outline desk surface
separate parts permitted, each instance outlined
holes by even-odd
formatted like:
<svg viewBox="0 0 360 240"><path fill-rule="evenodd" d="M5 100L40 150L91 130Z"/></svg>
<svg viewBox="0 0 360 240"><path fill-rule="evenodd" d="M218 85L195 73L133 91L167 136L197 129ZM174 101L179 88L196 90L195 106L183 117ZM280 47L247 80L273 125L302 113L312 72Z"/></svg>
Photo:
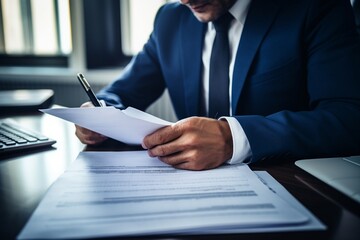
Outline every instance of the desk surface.
<svg viewBox="0 0 360 240"><path fill-rule="evenodd" d="M53 148L39 151L31 151L20 155L0 156L0 239L14 239L27 221L49 187L65 170L76 157L80 151L87 150L136 150L136 148L112 141L95 148L87 148L79 142L74 133L74 125L48 115L37 114L24 116L12 116L11 118L23 125L41 132L57 141ZM250 166L254 170L266 170L306 207L326 225L328 229L324 231L291 232L227 235L197 236L182 236L178 239L301 239L358 239L360 235L360 205L295 166L293 162L282 163L263 163ZM170 236L151 236L146 239L168 239ZM176 240L176 235L170 237Z"/></svg>

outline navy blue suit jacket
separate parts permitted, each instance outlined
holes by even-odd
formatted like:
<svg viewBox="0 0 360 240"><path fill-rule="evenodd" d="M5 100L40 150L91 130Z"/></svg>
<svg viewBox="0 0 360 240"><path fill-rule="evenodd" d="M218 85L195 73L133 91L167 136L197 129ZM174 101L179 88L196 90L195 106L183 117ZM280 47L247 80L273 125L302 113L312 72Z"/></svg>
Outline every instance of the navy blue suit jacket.
<svg viewBox="0 0 360 240"><path fill-rule="evenodd" d="M252 161L268 158L298 158L360 154L360 43L357 34L349 0L252 0L239 45L233 74L232 101L233 116L239 121L245 132L253 154ZM199 22L187 7L176 3L166 5L159 10L155 22L153 32L142 50L130 63L119 78L100 92L98 96L113 105L131 106L144 110L160 96L167 87L177 116L183 118L199 115L199 101L202 70L202 52L203 40L206 24Z"/></svg>

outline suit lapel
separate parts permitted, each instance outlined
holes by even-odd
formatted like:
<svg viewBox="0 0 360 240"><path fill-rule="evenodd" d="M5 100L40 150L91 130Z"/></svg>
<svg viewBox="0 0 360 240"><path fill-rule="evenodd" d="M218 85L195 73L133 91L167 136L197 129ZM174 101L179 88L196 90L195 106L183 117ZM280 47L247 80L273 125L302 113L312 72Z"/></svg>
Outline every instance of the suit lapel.
<svg viewBox="0 0 360 240"><path fill-rule="evenodd" d="M200 88L201 84L202 64L202 58L203 38L206 24L199 22L195 17L191 16L189 18L188 14L192 14L189 10L189 13L183 15L181 23L179 27L181 27L181 41L182 71L184 82L186 109L188 116L197 115L199 114L200 100ZM195 99L194 96L198 96Z"/></svg>
<svg viewBox="0 0 360 240"><path fill-rule="evenodd" d="M261 43L272 23L277 13L278 7L273 1L269 0L264 1L258 0L253 0L250 7L244 27L239 45L236 57L233 75L232 98L232 105L233 113L235 114L240 96L251 65L253 61L257 51Z"/></svg>

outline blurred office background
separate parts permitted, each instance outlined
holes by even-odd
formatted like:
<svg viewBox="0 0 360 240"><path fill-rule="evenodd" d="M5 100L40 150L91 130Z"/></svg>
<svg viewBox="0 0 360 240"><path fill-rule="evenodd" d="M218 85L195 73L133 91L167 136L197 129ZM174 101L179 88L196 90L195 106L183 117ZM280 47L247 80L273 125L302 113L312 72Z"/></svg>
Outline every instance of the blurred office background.
<svg viewBox="0 0 360 240"><path fill-rule="evenodd" d="M159 7L170 0L15 0L0 0L0 90L17 89L39 89L44 88L53 89L55 93L55 103L69 107L77 107L83 102L88 100L86 95L76 79L76 73L81 72L86 76L93 88L97 91L118 76L134 54L140 50L150 34L155 14ZM149 108L148 112L171 121L177 120L166 92L162 98ZM359 0L350 0L354 6L359 6ZM359 25L359 16L357 20Z"/></svg>
<svg viewBox="0 0 360 240"><path fill-rule="evenodd" d="M96 92L118 76L134 54L140 50L149 37L156 12L160 6L169 1L162 0L27 0L0 0L0 90L19 89L52 89L55 93L54 103L69 107L78 107L88 99L76 77L77 72L82 72L86 77ZM176 118L166 91L164 96L146 111L173 122Z"/></svg>

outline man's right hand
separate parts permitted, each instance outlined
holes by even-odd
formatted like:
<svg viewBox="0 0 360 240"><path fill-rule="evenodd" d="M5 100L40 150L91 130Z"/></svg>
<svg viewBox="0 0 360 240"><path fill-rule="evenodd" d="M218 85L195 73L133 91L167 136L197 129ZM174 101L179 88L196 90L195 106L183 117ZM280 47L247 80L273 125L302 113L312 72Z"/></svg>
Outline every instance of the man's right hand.
<svg viewBox="0 0 360 240"><path fill-rule="evenodd" d="M109 138L98 133L92 131L88 129L75 125L76 129L75 134L83 144L94 145L100 144L101 143L105 141L105 140ZM94 107L92 103L91 102L87 102L83 104L82 103L81 107Z"/></svg>

